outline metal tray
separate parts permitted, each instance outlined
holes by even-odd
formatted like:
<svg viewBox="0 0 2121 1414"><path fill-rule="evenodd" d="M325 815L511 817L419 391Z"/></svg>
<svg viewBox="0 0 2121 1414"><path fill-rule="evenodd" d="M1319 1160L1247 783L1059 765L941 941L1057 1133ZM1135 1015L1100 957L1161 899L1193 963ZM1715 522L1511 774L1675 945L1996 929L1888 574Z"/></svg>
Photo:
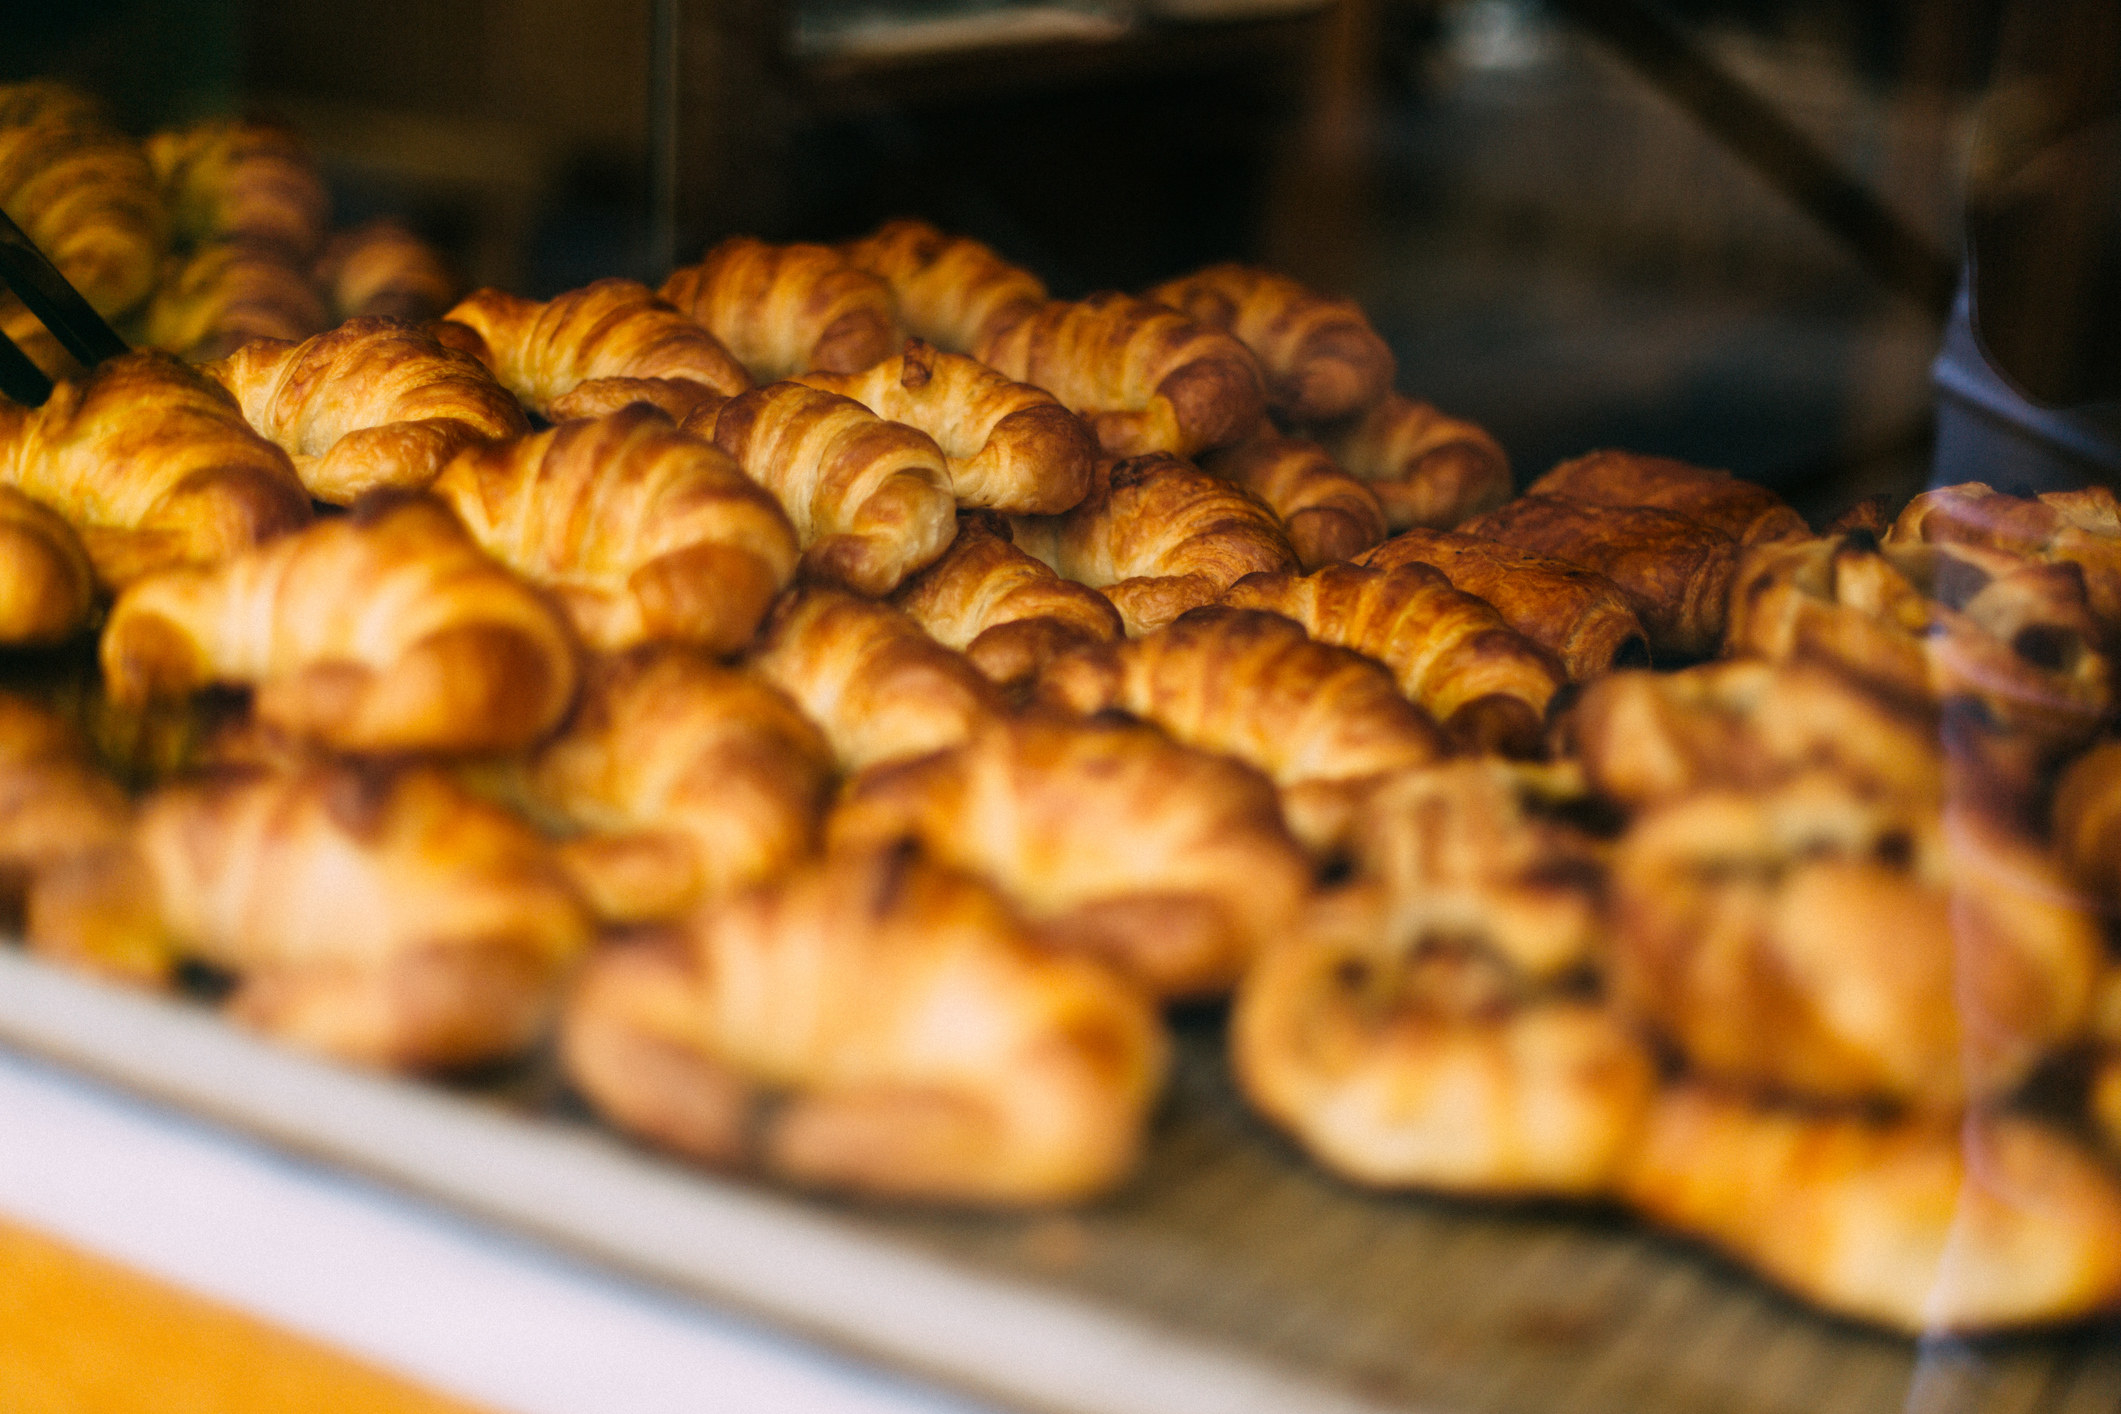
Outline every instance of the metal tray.
<svg viewBox="0 0 2121 1414"><path fill-rule="evenodd" d="M1558 1410L1741 1414L2112 1413L2121 1407L2121 1324L2002 1341L1913 1343L1816 1316L1713 1257L1603 1213L1571 1208L1488 1206L1359 1192L1319 1172L1245 1113L1220 1058L1221 1018L1207 1012L1179 1017L1180 1062L1142 1170L1121 1193L1079 1212L1022 1217L902 1212L818 1201L689 1168L633 1147L590 1123L537 1063L477 1087L437 1087L346 1070L260 1042L192 1003L126 993L0 949L0 1041L285 1147L345 1167L634 1275L1010 1406L1063 1414L1230 1414L1376 1410L1479 1414Z"/></svg>

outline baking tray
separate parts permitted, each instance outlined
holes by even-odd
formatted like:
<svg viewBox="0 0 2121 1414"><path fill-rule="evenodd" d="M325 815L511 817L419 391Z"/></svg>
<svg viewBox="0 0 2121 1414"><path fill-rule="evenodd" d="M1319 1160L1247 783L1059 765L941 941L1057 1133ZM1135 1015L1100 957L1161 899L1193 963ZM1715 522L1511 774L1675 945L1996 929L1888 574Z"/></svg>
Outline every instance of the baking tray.
<svg viewBox="0 0 2121 1414"><path fill-rule="evenodd" d="M1556 1207L1495 1206L1361 1192L1323 1175L1246 1113L1221 1062L1221 1017L1208 1011L1178 1017L1178 1066L1140 1171L1120 1194L1075 1212L1016 1217L895 1211L809 1199L741 1179L704 1173L639 1149L590 1123L541 1061L473 1085L444 1087L345 1070L247 1036L195 1003L125 992L0 949L0 1042L726 1309L735 1309L1008 1407L1065 1414L1231 1414L1405 1410L1437 1414L1653 1410L1681 1414L1987 1414L2112 1414L2121 1408L2121 1323L1988 1342L1910 1342L1817 1316L1700 1250L1644 1231L1617 1214Z"/></svg>

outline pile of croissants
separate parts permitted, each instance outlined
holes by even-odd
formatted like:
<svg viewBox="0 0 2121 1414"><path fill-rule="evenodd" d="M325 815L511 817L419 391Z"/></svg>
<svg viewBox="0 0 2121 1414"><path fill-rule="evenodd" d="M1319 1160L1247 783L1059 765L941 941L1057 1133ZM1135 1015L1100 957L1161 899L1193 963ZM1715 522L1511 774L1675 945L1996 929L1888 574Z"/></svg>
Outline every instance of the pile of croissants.
<svg viewBox="0 0 2121 1414"><path fill-rule="evenodd" d="M907 220L841 246L726 240L656 288L612 278L540 303L486 288L454 302L445 266L399 228L329 242L323 182L283 130L225 121L132 142L62 88L0 88L0 204L147 349L65 376L41 408L0 402L0 634L24 663L95 645L87 689L0 696L0 877L38 954L141 986L210 985L228 1016L285 1041L372 1066L434 1072L506 1061L553 1039L569 1082L617 1129L685 1155L832 1191L989 1206L1081 1201L1127 1178L1165 1079L1167 1003L1229 996L1230 1065L1255 1110L1331 1171L1375 1188L1626 1204L1836 1313L1911 1332L2075 1321L2121 1303L2121 973L2106 933L2121 892L2121 745L2111 728L2121 627L2121 505L2104 489L2019 498L1974 483L1855 508L1817 532L1770 491L1714 470L1616 451L1569 460L1515 495L1503 450L1483 430L1394 391L1394 358L1358 308L1261 269L1219 265L1134 295L1062 300L986 246Z"/></svg>

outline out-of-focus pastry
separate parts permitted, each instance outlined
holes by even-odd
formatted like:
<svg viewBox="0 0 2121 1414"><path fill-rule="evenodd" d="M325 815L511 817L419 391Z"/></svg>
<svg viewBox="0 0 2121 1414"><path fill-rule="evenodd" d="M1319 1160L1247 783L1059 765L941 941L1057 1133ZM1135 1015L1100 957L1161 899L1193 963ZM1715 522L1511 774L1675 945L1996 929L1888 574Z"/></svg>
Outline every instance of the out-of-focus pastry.
<svg viewBox="0 0 2121 1414"><path fill-rule="evenodd" d="M948 235L922 220L902 219L888 222L872 234L842 247L842 253L857 267L886 281L900 321L908 333L952 352L971 354L989 328L1012 320L1047 301L1046 286L1033 274L1000 258L992 249L973 239Z"/></svg>
<svg viewBox="0 0 2121 1414"><path fill-rule="evenodd" d="M661 296L714 334L761 384L813 370L835 373L856 373L892 355L901 339L889 288L882 279L859 268L828 246L805 243L773 245L748 236L728 238L710 250L699 264L678 269L662 284Z"/></svg>
<svg viewBox="0 0 2121 1414"><path fill-rule="evenodd" d="M277 124L247 119L214 119L150 135L144 146L168 203L176 236L192 245L232 239L275 248L294 260L306 262L315 257L329 224L329 192L305 145L290 129Z"/></svg>
<svg viewBox="0 0 2121 1414"><path fill-rule="evenodd" d="M222 358L256 337L299 342L329 327L331 316L305 265L275 247L226 239L204 245L175 265L156 290L145 317L145 343L197 362Z"/></svg>
<svg viewBox="0 0 2121 1414"><path fill-rule="evenodd" d="M422 323L441 318L463 293L460 282L437 250L403 224L390 218L377 218L331 237L319 258L313 274L338 318L387 317Z"/></svg>
<svg viewBox="0 0 2121 1414"><path fill-rule="evenodd" d="M1226 331L1246 345L1260 362L1269 406L1282 417L1306 424L1352 417L1378 402L1390 390L1397 367L1393 355L1354 301L1321 296L1296 280L1254 267L1225 262L1147 290L1147 298L1173 306L1201 324Z"/></svg>
<svg viewBox="0 0 2121 1414"><path fill-rule="evenodd" d="M2053 848L2078 881L2110 903L2121 903L2121 742L2102 742L2073 761L2056 785L2051 814Z"/></svg>
<svg viewBox="0 0 2121 1414"><path fill-rule="evenodd" d="M1724 471L1704 468L1673 459L1605 449L1561 463L1527 488L1527 495L1546 495L1615 508L1650 507L1675 512L1715 528L1744 545L1773 541L1810 538L1807 523L1772 490Z"/></svg>
<svg viewBox="0 0 2121 1414"><path fill-rule="evenodd" d="M127 837L131 808L124 792L95 766L89 742L69 721L17 694L0 692L0 915L17 913L32 882L45 870L68 859L121 843Z"/></svg>
<svg viewBox="0 0 2121 1414"><path fill-rule="evenodd" d="M168 239L168 217L147 158L135 141L107 125L94 102L60 85L34 81L0 88L0 206L90 304L107 317L119 317L141 304L153 289Z"/></svg>
<svg viewBox="0 0 2121 1414"><path fill-rule="evenodd" d="M1446 415L1431 405L1390 392L1367 411L1349 420L1307 428L1343 469L1369 484L1384 510L1389 529L1396 533L1415 526L1445 531L1508 500L1512 484L1508 455L1494 437L1476 423Z"/></svg>
<svg viewBox="0 0 2121 1414"><path fill-rule="evenodd" d="M95 599L95 574L78 535L62 516L9 485L0 484L0 645L56 644L86 626Z"/></svg>
<svg viewBox="0 0 2121 1414"><path fill-rule="evenodd" d="M1925 542L1979 545L2051 563L2076 565L2083 574L2088 605L2110 640L2121 636L2121 502L2110 487L2094 486L2027 499L2000 493L1983 483L1973 482L1928 491L1909 502L1883 537L1887 544Z"/></svg>
<svg viewBox="0 0 2121 1414"><path fill-rule="evenodd" d="M1351 560L1385 539L1385 517L1372 488L1340 468L1315 442L1280 435L1267 426L1237 445L1202 458L1202 469L1241 485L1269 506L1282 523L1302 566L1307 572L1335 562Z"/></svg>

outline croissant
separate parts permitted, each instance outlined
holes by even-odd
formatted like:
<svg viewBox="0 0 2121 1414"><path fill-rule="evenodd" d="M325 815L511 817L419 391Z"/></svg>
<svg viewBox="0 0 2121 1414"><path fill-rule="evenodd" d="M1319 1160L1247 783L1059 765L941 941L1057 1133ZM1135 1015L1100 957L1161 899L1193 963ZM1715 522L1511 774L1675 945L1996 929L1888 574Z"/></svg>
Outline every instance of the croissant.
<svg viewBox="0 0 2121 1414"><path fill-rule="evenodd" d="M1811 532L1802 517L1771 490L1723 471L1702 468L1671 459L1612 450L1595 452L1561 463L1527 488L1527 495L1546 495L1615 508L1648 507L1671 511L1715 528L1744 545L1774 541L1809 538Z"/></svg>
<svg viewBox="0 0 2121 1414"><path fill-rule="evenodd" d="M904 614L888 606L829 588L810 586L781 601L770 618L749 666L792 698L823 731L841 765L851 771L881 761L942 750L964 740L979 723L998 713L1002 707L989 682L961 655L939 644Z"/></svg>
<svg viewBox="0 0 2121 1414"><path fill-rule="evenodd" d="M1369 484L1381 503L1389 529L1396 533L1416 526L1444 530L1505 502L1511 494L1511 470L1503 447L1480 425L1443 414L1431 405L1389 392L1358 418L1311 428L1311 432L1340 467Z"/></svg>
<svg viewBox="0 0 2121 1414"><path fill-rule="evenodd" d="M854 374L890 356L901 341L889 287L829 247L804 243L775 246L750 237L731 237L711 249L699 265L678 268L662 285L661 296L714 334L762 384L812 370Z"/></svg>
<svg viewBox="0 0 2121 1414"><path fill-rule="evenodd" d="M529 425L511 395L476 361L442 346L430 335L400 321L362 316L298 344L258 338L201 371L232 392L251 426L288 453L304 486L315 499L342 505L377 488L422 490L456 453L480 442L527 434Z"/></svg>
<svg viewBox="0 0 2121 1414"><path fill-rule="evenodd" d="M990 247L968 238L950 236L922 220L902 219L886 223L871 235L843 246L841 252L854 266L882 279L890 289L898 318L908 333L952 352L971 354L989 328L1014 320L1047 301L1047 290L1035 274L1002 260Z"/></svg>
<svg viewBox="0 0 2121 1414"><path fill-rule="evenodd" d="M1443 574L1455 589L1489 602L1510 627L1555 655L1572 682L1586 681L1618 666L1647 665L1650 656L1643 626L1620 589L1604 576L1563 561L1525 552L1489 539L1461 533L1414 528L1401 533L1358 558L1361 565L1387 571L1410 565L1425 565Z"/></svg>
<svg viewBox="0 0 2121 1414"><path fill-rule="evenodd" d="M1315 442L1282 436L1267 426L1244 442L1202 458L1201 469L1244 487L1271 508L1282 523L1303 569L1310 571L1335 562L1351 560L1384 540L1386 533L1385 517L1374 492L1363 482L1340 469Z"/></svg>
<svg viewBox="0 0 2121 1414"><path fill-rule="evenodd" d="M541 596L481 552L446 508L426 498L368 501L354 515L328 520L209 568L175 570L143 579L118 597L104 631L99 653L109 692L122 703L186 693L214 682L255 684L255 714L270 725L346 752L501 751L525 747L558 725L576 686L574 651L561 617Z"/></svg>
<svg viewBox="0 0 2121 1414"><path fill-rule="evenodd" d="M796 379L805 385L851 397L885 419L913 426L933 437L944 453L957 504L1027 514L1063 513L1081 501L1088 488L1098 448L1089 427L1044 390L1011 381L973 359L941 351L917 340L909 340L902 353L854 374L807 373Z"/></svg>
<svg viewBox="0 0 2121 1414"><path fill-rule="evenodd" d="M1166 306L1107 291L1078 302L1052 301L986 327L972 354L1010 378L1045 388L1087 419L1105 451L1117 457L1164 451L1183 457L1237 441L1256 427L1265 411L1258 366L1249 351L1229 335L1197 323Z"/></svg>
<svg viewBox="0 0 2121 1414"><path fill-rule="evenodd" d="M51 79L32 79L14 83L0 84L0 129L42 126L52 124L81 126L109 124L109 115L99 100L62 81Z"/></svg>
<svg viewBox="0 0 2121 1414"><path fill-rule="evenodd" d="M404 225L390 218L378 218L332 237L319 257L313 276L326 292L335 315L342 320L369 316L392 317L420 324L440 318L458 299L462 286L437 251Z"/></svg>
<svg viewBox="0 0 2121 1414"><path fill-rule="evenodd" d="M1099 464L1084 502L1063 517L1013 520L1016 544L1067 578L1103 591L1119 611L1130 636L1153 631L1189 609L1213 602L1235 581L1250 572L1294 570L1297 558L1269 509L1244 491L1170 455L1155 454Z"/></svg>
<svg viewBox="0 0 2121 1414"><path fill-rule="evenodd" d="M145 318L145 342L197 362L222 358L256 337L299 342L329 327L330 316L305 267L271 247L221 240L201 247L175 269L156 291Z"/></svg>
<svg viewBox="0 0 2121 1414"><path fill-rule="evenodd" d="M676 407L657 399L667 412L679 417L694 404L718 402L751 386L747 373L717 339L634 280L603 279L542 304L486 287L475 291L446 312L446 323L464 326L471 336L447 330L444 341L476 356L531 411L550 417L615 410L603 402L581 407L582 400L595 398L607 380L624 380L617 392L627 401L658 382L680 385L658 391L683 394Z"/></svg>
<svg viewBox="0 0 2121 1414"><path fill-rule="evenodd" d="M1882 537L1888 545L1927 542L1979 545L2054 564L2075 564L2083 574L2088 605L2109 639L2121 637L2121 505L2110 488L2096 485L2073 491L2044 493L2032 500L2000 493L1982 483L1974 482L1932 490L1912 499Z"/></svg>
<svg viewBox="0 0 2121 1414"><path fill-rule="evenodd" d="M1774 1107L1686 1084L1659 1095L1622 1178L1627 1200L1650 1221L1705 1239L1792 1293L1830 1312L1914 1335L1974 1332L2069 1321L2109 1309L2121 1298L2121 1198L2111 1172L2062 1135L2029 1118L1979 1113L1960 1120L1823 1115Z"/></svg>
<svg viewBox="0 0 2121 1414"><path fill-rule="evenodd" d="M151 135L143 146L166 197L178 238L196 244L233 239L274 246L294 259L313 258L329 225L329 192L309 153L294 132L275 124L249 120L217 119Z"/></svg>
<svg viewBox="0 0 2121 1414"><path fill-rule="evenodd" d="M541 808L582 831L559 846L560 860L598 915L621 923L678 917L705 901L723 898L739 887L773 877L810 851L835 765L821 733L786 696L759 678L668 647L645 650L592 665L580 705L564 731L536 753L527 772L528 795Z"/></svg>
<svg viewBox="0 0 2121 1414"><path fill-rule="evenodd" d="M1172 306L1199 323L1228 332L1253 352L1262 370L1269 407L1280 416L1299 422L1324 422L1352 416L1380 401L1390 390L1397 367L1393 355L1354 301L1321 296L1293 279L1254 267L1224 262L1147 290L1146 298Z"/></svg>
<svg viewBox="0 0 2121 1414"><path fill-rule="evenodd" d="M1166 1065L1167 1042L1148 1002L1095 964L1037 949L1002 902L975 882L893 851L830 859L691 919L681 934L603 949L591 961L565 1009L562 1060L571 1082L616 1126L705 1163L753 1165L804 1185L895 1198L1000 1205L1045 1204L1083 1199L1115 1185L1133 1166Z"/></svg>
<svg viewBox="0 0 2121 1414"><path fill-rule="evenodd" d="M1602 575L1620 589L1644 627L1652 653L1682 657L1706 657L1721 647L1738 550L1737 542L1721 531L1674 512L1642 507L1597 506L1550 496L1526 495L1463 523L1463 532L1495 540L1524 551L1572 563Z"/></svg>
<svg viewBox="0 0 2121 1414"><path fill-rule="evenodd" d="M119 587L156 569L187 563L211 563L308 521L311 507L286 455L245 426L239 408L224 390L167 355L139 352L106 361L82 380L62 382L41 409L24 409L0 400L0 481L61 512L77 530L101 581Z"/></svg>
<svg viewBox="0 0 2121 1414"><path fill-rule="evenodd" d="M432 488L490 555L554 593L585 643L608 652L653 639L687 642L716 653L736 651L749 641L774 598L794 575L797 558L795 535L774 499L712 445L680 431L652 407L633 407L605 417L571 421L543 433L470 447L449 464Z"/></svg>
<svg viewBox="0 0 2121 1414"><path fill-rule="evenodd" d="M94 572L78 535L60 515L8 485L0 484L0 645L49 644L65 640L87 624L96 591Z"/></svg>
<svg viewBox="0 0 2121 1414"><path fill-rule="evenodd" d="M2052 806L2052 837L2055 854L2080 884L2109 903L2121 902L2121 743L2107 742L2092 747L2068 766L2056 786Z"/></svg>
<svg viewBox="0 0 2121 1414"><path fill-rule="evenodd" d="M1012 544L1010 524L990 511L961 514L956 535L945 555L901 586L890 601L941 643L966 654L976 668L996 684L1007 687L1027 684L1052 657L1068 648L1119 639L1125 630L1118 612L1104 595L1059 575Z"/></svg>
<svg viewBox="0 0 2121 1414"><path fill-rule="evenodd" d="M1160 997L1210 995L1229 989L1253 955L1281 940L1308 895L1310 867L1282 824L1273 786L1236 761L1179 746L1149 727L1119 723L994 720L948 751L876 767L851 780L827 823L828 842L842 848L914 839L934 858L990 879L1031 919L1049 946L1108 959Z"/></svg>
<svg viewBox="0 0 2121 1414"><path fill-rule="evenodd" d="M0 206L88 302L107 317L121 316L141 304L154 288L168 240L168 219L148 161L135 141L103 124L93 103L51 84L6 86L6 107L14 121L0 122Z"/></svg>
<svg viewBox="0 0 2121 1414"><path fill-rule="evenodd" d="M731 399L712 419L711 439L754 480L774 494L795 527L806 573L877 598L890 593L908 576L941 557L955 531L955 505L944 455L931 438L916 429L879 418L853 399L784 381ZM684 422L685 429L709 435L705 417L696 414Z"/></svg>
<svg viewBox="0 0 2121 1414"><path fill-rule="evenodd" d="M1416 562L1385 570L1333 564L1307 576L1279 573L1249 575L1232 586L1221 602L1235 607L1270 611L1298 622L1312 638L1357 652L1388 667L1402 693L1442 724L1449 736L1478 748L1526 754L1536 751L1543 736L1547 710L1564 677L1559 663L1540 646L1513 630L1486 601L1453 588L1443 574Z"/></svg>
<svg viewBox="0 0 2121 1414"><path fill-rule="evenodd" d="M88 740L65 719L15 693L0 692L0 913L16 914L34 880L47 870L72 859L124 842L130 827L131 806L121 788L96 768Z"/></svg>
<svg viewBox="0 0 2121 1414"><path fill-rule="evenodd" d="M1942 1112L2012 1091L2051 1048L2076 1038L2086 1023L2102 948L2097 930L2046 855L1973 812L1958 812L1947 832L1933 805L1863 798L1835 777L1814 775L1762 792L1710 790L1655 809L1627 832L1614 863L1615 987L1622 1004L1666 1034L1703 1076L1835 1101L1895 1100Z"/></svg>

